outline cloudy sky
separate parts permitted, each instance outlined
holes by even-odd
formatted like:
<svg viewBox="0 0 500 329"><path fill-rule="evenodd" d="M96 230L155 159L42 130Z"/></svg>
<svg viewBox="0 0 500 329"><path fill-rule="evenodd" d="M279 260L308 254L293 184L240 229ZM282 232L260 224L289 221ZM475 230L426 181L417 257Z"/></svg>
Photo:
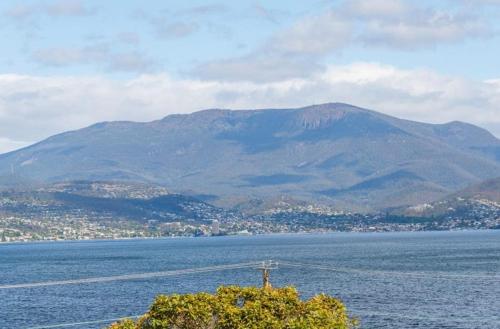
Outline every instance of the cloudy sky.
<svg viewBox="0 0 500 329"><path fill-rule="evenodd" d="M329 102L346 102L403 118L435 123L458 120L478 124L500 137L500 0L441 0L261 1L197 1L53 0L17 1L1 0L0 5L0 36L2 43L0 57L0 153L15 149L67 130L80 128L99 121L116 120L150 121L174 113L187 113L206 108L233 108L294 107Z"/></svg>

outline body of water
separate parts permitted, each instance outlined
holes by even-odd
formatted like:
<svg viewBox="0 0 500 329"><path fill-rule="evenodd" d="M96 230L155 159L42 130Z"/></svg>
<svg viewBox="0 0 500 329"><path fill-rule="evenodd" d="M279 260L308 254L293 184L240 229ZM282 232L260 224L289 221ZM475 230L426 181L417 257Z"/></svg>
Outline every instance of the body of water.
<svg viewBox="0 0 500 329"><path fill-rule="evenodd" d="M341 233L310 235L279 235L239 237L193 238L138 240L63 242L0 245L0 286L28 283L164 271L248 262L268 259L322 265L325 269L302 267L281 267L271 272L271 282L276 286L295 285L304 298L323 292L342 298L351 313L360 319L363 328L500 328L500 231L464 231L459 232L371 233ZM57 329L59 324L83 323L66 328L104 328L108 323L89 323L98 320L143 314L158 293L212 292L221 284L261 285L261 275L256 269L248 268L224 271L122 281L5 289L0 289L0 328L8 329L31 328L51 325Z"/></svg>

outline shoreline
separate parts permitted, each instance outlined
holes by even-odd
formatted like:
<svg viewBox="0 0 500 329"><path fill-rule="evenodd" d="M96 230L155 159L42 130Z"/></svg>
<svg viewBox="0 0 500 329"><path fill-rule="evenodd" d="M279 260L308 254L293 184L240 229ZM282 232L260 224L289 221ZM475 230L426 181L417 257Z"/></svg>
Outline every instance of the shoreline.
<svg viewBox="0 0 500 329"><path fill-rule="evenodd" d="M207 236L176 236L154 237L128 237L97 239L70 239L48 240L13 241L5 242L0 242L0 246L5 245L34 244L66 243L71 242L77 243L88 242L103 242L126 241L138 241L153 240L198 239L233 238L238 237L242 238L274 236L287 236L314 235L353 234L371 234L375 235L380 234L407 234L430 233L475 232L491 232L500 231L500 229L490 228L480 229L465 229L443 230L431 230L409 231L340 231L318 232L295 232L273 233L254 234L244 235L233 234L229 235Z"/></svg>

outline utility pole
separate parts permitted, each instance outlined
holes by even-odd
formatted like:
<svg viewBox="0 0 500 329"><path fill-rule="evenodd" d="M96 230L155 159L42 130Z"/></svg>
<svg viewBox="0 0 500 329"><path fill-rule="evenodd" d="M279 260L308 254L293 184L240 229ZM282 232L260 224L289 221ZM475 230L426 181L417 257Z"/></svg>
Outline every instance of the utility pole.
<svg viewBox="0 0 500 329"><path fill-rule="evenodd" d="M259 267L257 268L262 271L263 289L268 289L272 288L270 281L270 271L273 269L277 269L278 267L278 263L271 260L267 260L269 261L263 261Z"/></svg>

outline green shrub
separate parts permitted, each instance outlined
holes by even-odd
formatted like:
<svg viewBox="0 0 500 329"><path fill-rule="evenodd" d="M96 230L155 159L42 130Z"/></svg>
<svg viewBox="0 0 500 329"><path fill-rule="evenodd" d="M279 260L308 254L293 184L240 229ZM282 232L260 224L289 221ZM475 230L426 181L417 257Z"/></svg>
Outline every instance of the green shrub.
<svg viewBox="0 0 500 329"><path fill-rule="evenodd" d="M147 313L136 321L128 319L111 325L108 329L254 329L346 329L356 327L356 321L348 316L346 309L341 301L328 295L320 294L306 301L301 300L296 289L292 287L263 289L264 288L229 286L221 286L214 295L206 293L188 294L159 295Z"/></svg>

